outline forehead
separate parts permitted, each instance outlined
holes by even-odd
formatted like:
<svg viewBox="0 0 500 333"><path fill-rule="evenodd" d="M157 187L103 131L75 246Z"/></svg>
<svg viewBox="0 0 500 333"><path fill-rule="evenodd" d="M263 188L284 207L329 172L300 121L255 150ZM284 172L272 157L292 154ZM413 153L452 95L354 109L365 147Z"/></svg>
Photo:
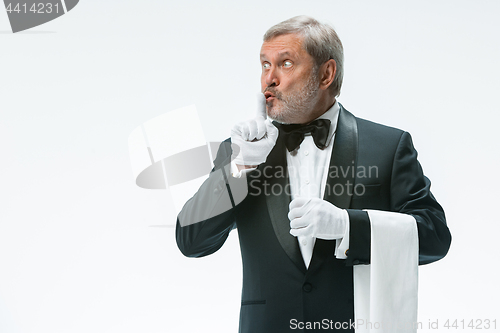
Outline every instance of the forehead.
<svg viewBox="0 0 500 333"><path fill-rule="evenodd" d="M262 43L260 58L266 58L274 56L286 55L291 56L302 56L307 53L302 46L302 37L295 34L287 34L283 35L280 35Z"/></svg>

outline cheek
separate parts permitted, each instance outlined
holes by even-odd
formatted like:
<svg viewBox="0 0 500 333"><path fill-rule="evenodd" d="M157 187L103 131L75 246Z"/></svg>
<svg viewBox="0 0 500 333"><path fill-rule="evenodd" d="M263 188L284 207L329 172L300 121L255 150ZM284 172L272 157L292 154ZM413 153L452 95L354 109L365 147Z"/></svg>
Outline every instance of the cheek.
<svg viewBox="0 0 500 333"><path fill-rule="evenodd" d="M283 80L288 90L295 91L301 89L307 80L307 77L304 75L292 75L292 73L288 73L290 74Z"/></svg>

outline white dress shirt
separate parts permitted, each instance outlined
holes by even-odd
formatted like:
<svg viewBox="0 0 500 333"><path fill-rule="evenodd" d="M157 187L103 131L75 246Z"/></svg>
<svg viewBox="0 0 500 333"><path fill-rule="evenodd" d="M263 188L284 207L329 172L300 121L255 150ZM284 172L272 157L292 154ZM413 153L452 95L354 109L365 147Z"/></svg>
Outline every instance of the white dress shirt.
<svg viewBox="0 0 500 333"><path fill-rule="evenodd" d="M312 137L310 134L306 134L301 145L291 152L286 152L291 195L292 200L298 197L315 198L323 198L325 190L328 173L340 108L337 100L331 108L317 119L329 119L331 123L325 149L320 149L316 146ZM298 237L299 245L305 265L309 267L313 252L315 242L315 238L309 237ZM340 259L346 259L345 250L348 249L349 241L349 223L346 223L347 228L342 241L337 241L335 256ZM241 174L249 172L254 169L245 169L239 172L236 165L232 162L232 172L233 176L239 178Z"/></svg>
<svg viewBox="0 0 500 333"><path fill-rule="evenodd" d="M310 134L306 134L303 141L298 148L290 152L287 151L287 164L289 175L289 179L291 190L291 199L293 200L298 197L315 198L323 198L329 169L333 146L340 108L337 100L331 108L316 119L327 119L331 121L331 124L325 148L320 150L315 144L313 138ZM315 242L315 238L309 237L298 237L299 245L305 265L308 267L312 257ZM342 242L337 242L336 253L337 258L345 259L344 251L340 250L348 248L348 239L349 223L347 223L347 229Z"/></svg>

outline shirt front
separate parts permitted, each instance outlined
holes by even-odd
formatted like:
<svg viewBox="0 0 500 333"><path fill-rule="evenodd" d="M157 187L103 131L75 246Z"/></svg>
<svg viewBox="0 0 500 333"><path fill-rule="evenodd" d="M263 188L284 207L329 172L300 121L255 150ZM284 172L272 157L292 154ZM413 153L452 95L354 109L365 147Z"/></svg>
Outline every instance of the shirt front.
<svg viewBox="0 0 500 333"><path fill-rule="evenodd" d="M319 149L315 144L311 134L306 134L302 143L294 150L290 152L287 149L287 164L292 200L299 197L312 198L318 198L322 199L324 195L331 157L340 108L337 100L330 109L316 119L328 119L331 123L326 143L325 149ZM315 238L311 237L298 237L299 246L306 267L308 267L311 261L315 242ZM338 249L341 242L337 242L336 253L337 258L341 258ZM345 236L342 244L342 248L347 246L348 241Z"/></svg>

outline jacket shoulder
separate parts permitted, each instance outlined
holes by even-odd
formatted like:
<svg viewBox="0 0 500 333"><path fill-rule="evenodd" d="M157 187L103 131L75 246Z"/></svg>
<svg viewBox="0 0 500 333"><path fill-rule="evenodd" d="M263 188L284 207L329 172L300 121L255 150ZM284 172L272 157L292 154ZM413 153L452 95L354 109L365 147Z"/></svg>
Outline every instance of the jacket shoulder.
<svg viewBox="0 0 500 333"><path fill-rule="evenodd" d="M407 137L411 141L411 137L408 132L400 129L377 123L364 119L356 117L358 132L359 148L361 152L371 155L394 156L401 145L405 145Z"/></svg>
<svg viewBox="0 0 500 333"><path fill-rule="evenodd" d="M355 117L358 125L358 130L361 135L370 135L382 136L387 139L391 138L399 140L405 131L397 128L392 127L371 121L361 118Z"/></svg>

